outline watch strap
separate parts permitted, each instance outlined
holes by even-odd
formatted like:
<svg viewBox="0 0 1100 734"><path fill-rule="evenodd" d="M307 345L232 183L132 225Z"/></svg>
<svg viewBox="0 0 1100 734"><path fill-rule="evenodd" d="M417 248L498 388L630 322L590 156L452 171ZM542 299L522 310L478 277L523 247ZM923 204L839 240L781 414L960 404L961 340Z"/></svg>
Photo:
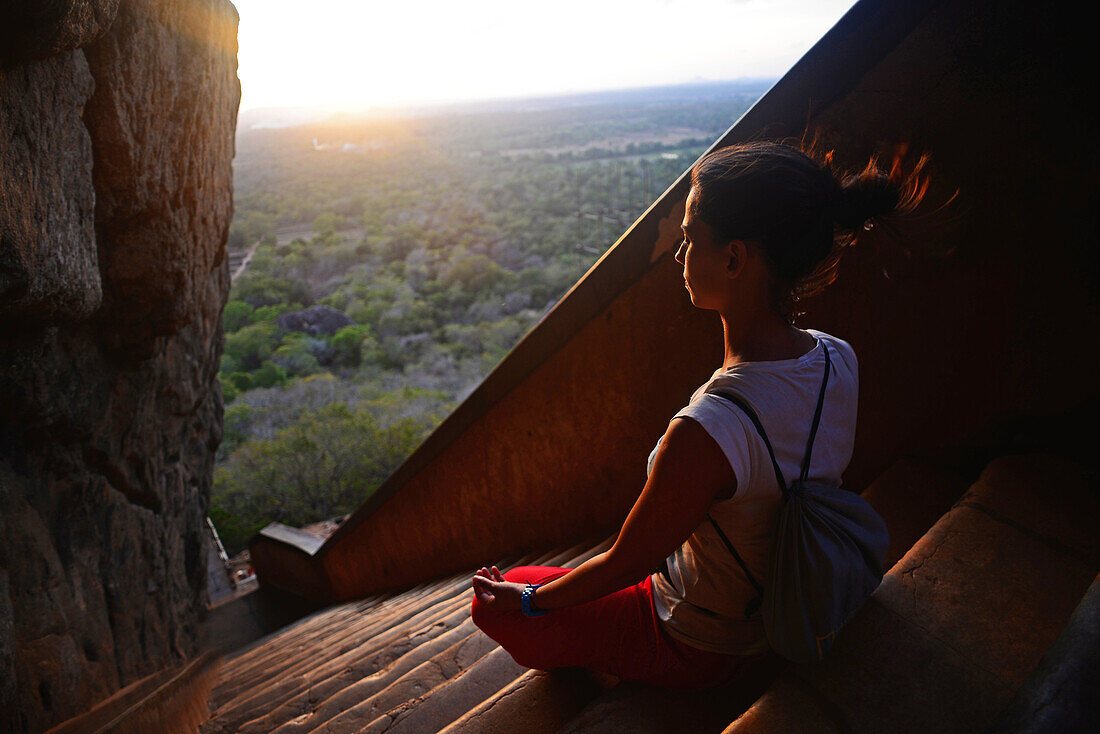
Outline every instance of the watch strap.
<svg viewBox="0 0 1100 734"><path fill-rule="evenodd" d="M546 610L539 609L534 602L534 591L542 585L540 584L527 584L521 595L521 612L526 617L538 617L546 614Z"/></svg>

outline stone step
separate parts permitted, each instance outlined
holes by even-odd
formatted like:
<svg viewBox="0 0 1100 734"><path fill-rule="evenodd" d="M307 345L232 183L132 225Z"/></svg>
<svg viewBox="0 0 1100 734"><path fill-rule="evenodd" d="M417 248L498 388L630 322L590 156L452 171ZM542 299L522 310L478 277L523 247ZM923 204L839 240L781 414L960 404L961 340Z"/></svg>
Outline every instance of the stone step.
<svg viewBox="0 0 1100 734"><path fill-rule="evenodd" d="M409 700L375 719L366 727L361 730L362 734L420 734L439 731L493 694L513 681L525 672L502 648L494 645L492 650L473 665L429 691L422 697Z"/></svg>
<svg viewBox="0 0 1100 734"><path fill-rule="evenodd" d="M454 642L456 629L465 630L465 635L473 634L476 630L468 616L468 574L462 576L460 607L444 621L436 622L446 627L457 620L460 625L420 648L420 644L431 637L425 631L418 631L404 647L400 642L389 643L384 647L386 654L396 658L389 666L370 674L364 674L363 667L373 661L349 661L347 665L336 661L337 674L332 673L332 663L319 666L298 681L300 693L288 699L275 710L240 727L242 732L269 732L281 725L280 731L308 731L333 717L356 703L363 702L378 689L383 681L388 682L439 651L442 639ZM556 563L576 565L609 546L609 540L596 546L584 543L540 559L531 559L546 566Z"/></svg>
<svg viewBox="0 0 1100 734"><path fill-rule="evenodd" d="M347 622L363 615L382 601L374 599L373 603L367 602L321 610L301 620L258 641L246 650L232 656L226 661L223 672L223 684L215 691L214 706L219 707L243 691L259 683L281 665L287 664L285 650L294 645L309 647L319 644L332 630L342 628Z"/></svg>
<svg viewBox="0 0 1100 734"><path fill-rule="evenodd" d="M370 625L350 625L358 634L342 636L335 645L295 650L296 665L279 672L259 688L242 693L219 709L218 717L235 730L244 723L278 706L315 683L350 669L353 675L367 676L382 668L417 644L456 626L468 616L466 595L447 583L438 594L429 596L423 607L403 606L397 613L383 614Z"/></svg>
<svg viewBox="0 0 1100 734"><path fill-rule="evenodd" d="M340 688L326 695L327 687L320 686L286 702L280 709L275 711L270 722L283 721L282 725L265 730L285 734L301 734L312 731L336 716L369 698L436 654L469 637L477 631L472 620L468 619L458 626L396 659L391 664L371 675L356 679L343 675L339 676Z"/></svg>
<svg viewBox="0 0 1100 734"><path fill-rule="evenodd" d="M1011 705L1004 709L996 722L989 730L1001 734L1038 734L1042 732L1100 732L1100 701L1095 694L1100 688L1100 613L1100 574L1098 574L1056 641L1022 687Z"/></svg>
<svg viewBox="0 0 1100 734"><path fill-rule="evenodd" d="M890 533L890 543L883 567L889 571L966 491L966 483L956 475L933 467L913 458L901 458L871 483L861 496L884 518Z"/></svg>
<svg viewBox="0 0 1100 734"><path fill-rule="evenodd" d="M442 691L447 683L478 663L487 655L500 647L475 628L469 635L410 670L367 699L357 703L329 721L310 731L328 734L341 734L349 732L358 732L371 725L380 726L380 719L387 721L402 716L407 716L409 711L419 705L435 692Z"/></svg>
<svg viewBox="0 0 1100 734"><path fill-rule="evenodd" d="M264 704L252 706L249 711L263 714L260 718L241 726L239 732L251 734L266 733L311 709L316 705L355 683L388 669L397 661L408 657L413 662L418 656L431 657L430 644L441 638L455 639L450 633L468 621L467 603L459 599L457 604L448 605L446 609L433 611L446 615L427 620L424 626L415 630L397 628L371 640L368 646L333 659L289 681L283 681L268 699L279 703L273 708ZM464 636L473 633L468 628Z"/></svg>
<svg viewBox="0 0 1100 734"><path fill-rule="evenodd" d="M752 708L726 729L726 734L791 731L814 732L876 732L983 731L1007 704L1063 628L1100 567L1100 512L1088 473L1078 465L1051 455L1006 456L991 462L977 482L890 571L869 602L842 631L830 656L813 666L790 666Z"/></svg>
<svg viewBox="0 0 1100 734"><path fill-rule="evenodd" d="M369 606L354 602L323 610L307 621L311 623L303 630L292 629L285 635L273 635L262 645L254 648L247 659L236 658L227 664L227 679L235 682L219 690L219 696L231 697L264 681L278 676L296 665L309 663L311 651L319 647L332 651L341 646L355 645L356 641L411 617L440 597L459 588L461 581L457 576L428 587L420 587ZM225 702L223 698L216 703L220 706Z"/></svg>
<svg viewBox="0 0 1100 734"><path fill-rule="evenodd" d="M732 683L703 691L685 691L665 689L631 682L623 683L593 701L576 717L558 730L562 734L616 734L623 731L638 734L671 734L682 732L697 734L717 734L756 701L786 665L780 658L769 655L758 660L737 680Z"/></svg>
<svg viewBox="0 0 1100 734"><path fill-rule="evenodd" d="M295 732L361 729L395 709L402 721L409 718L410 700L415 702L477 662L497 646L475 628L469 618L470 582L473 570L415 587L400 593L335 606L320 611L262 640L235 656L226 664L220 684L212 698L214 714L203 727L203 732ZM610 546L610 539L600 543L582 542L563 549L500 563L502 568L518 565L549 565L574 566ZM502 663L488 664L482 670L498 673L508 667Z"/></svg>
<svg viewBox="0 0 1100 734"><path fill-rule="evenodd" d="M486 699L443 730L441 734L502 734L521 731L531 734L554 734L570 721L589 703L618 684L618 678L578 668L548 672L528 670L514 681Z"/></svg>

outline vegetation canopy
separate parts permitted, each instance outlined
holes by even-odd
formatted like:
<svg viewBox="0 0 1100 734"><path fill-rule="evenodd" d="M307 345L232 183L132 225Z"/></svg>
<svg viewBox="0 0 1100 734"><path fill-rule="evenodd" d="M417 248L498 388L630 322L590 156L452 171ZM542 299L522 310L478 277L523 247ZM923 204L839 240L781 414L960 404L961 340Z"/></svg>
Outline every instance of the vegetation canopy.
<svg viewBox="0 0 1100 734"><path fill-rule="evenodd" d="M307 126L239 131L235 167L235 214L228 242L236 273L222 319L226 336L220 378L226 408L225 439L219 451L211 514L230 552L243 548L251 534L272 519L298 526L348 512L358 506L625 230L766 88L760 84L722 83L538 100L397 119L337 117Z"/></svg>

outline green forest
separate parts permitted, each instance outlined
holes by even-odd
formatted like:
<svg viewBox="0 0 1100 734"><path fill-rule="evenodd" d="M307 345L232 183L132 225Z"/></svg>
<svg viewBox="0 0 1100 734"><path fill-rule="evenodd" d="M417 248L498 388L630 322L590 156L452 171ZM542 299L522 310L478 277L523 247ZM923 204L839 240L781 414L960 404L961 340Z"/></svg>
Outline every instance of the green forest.
<svg viewBox="0 0 1100 734"><path fill-rule="evenodd" d="M228 239L234 279L224 314L225 347L219 376L225 404L225 435L217 457L210 515L231 554L243 548L254 533L273 520L297 526L348 513L361 504L671 183L767 89L762 83L715 83L438 109L405 115L339 116L311 124L238 130L235 164L235 212Z"/></svg>

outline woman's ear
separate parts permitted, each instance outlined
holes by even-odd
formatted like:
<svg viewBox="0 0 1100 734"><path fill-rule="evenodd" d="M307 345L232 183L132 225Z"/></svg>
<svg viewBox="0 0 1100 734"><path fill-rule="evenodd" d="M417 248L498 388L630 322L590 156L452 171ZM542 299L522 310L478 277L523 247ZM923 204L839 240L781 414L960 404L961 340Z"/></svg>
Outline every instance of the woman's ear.
<svg viewBox="0 0 1100 734"><path fill-rule="evenodd" d="M744 269L747 262L748 250L746 243L742 240L731 240L727 246L728 253L727 266L727 277L731 279L738 277Z"/></svg>

